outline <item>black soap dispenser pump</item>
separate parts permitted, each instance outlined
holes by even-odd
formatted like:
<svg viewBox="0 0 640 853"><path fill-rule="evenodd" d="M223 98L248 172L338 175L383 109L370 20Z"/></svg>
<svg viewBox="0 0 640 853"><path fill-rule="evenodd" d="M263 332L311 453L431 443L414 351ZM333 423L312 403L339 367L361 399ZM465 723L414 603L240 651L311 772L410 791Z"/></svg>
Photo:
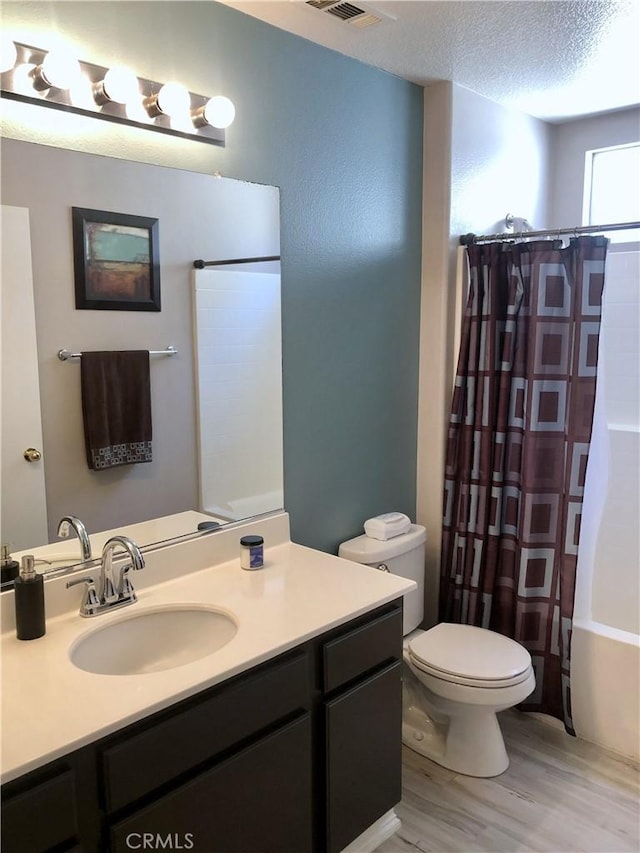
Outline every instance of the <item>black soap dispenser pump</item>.
<svg viewBox="0 0 640 853"><path fill-rule="evenodd" d="M19 573L19 563L15 560L13 560L10 554L10 546L7 544L1 544L0 571L0 583L4 584L5 583L13 582Z"/></svg>
<svg viewBox="0 0 640 853"><path fill-rule="evenodd" d="M44 588L44 580L43 575L36 572L34 566L34 558L31 554L22 557L19 575L14 582L15 610L17 639L22 640L29 640L38 638L44 635L46 630L45 617Z"/></svg>

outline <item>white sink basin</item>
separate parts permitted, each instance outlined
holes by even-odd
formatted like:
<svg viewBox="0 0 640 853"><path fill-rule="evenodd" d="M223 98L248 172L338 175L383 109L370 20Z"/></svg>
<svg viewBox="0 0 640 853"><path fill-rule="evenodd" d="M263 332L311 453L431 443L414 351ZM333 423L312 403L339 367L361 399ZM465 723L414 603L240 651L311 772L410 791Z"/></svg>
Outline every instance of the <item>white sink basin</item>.
<svg viewBox="0 0 640 853"><path fill-rule="evenodd" d="M69 654L72 663L78 668L91 673L107 675L136 675L164 671L196 661L217 651L231 641L237 631L237 624L231 616L216 610L185 604L162 609L147 610L129 615L119 620L96 628L78 639L71 647Z"/></svg>

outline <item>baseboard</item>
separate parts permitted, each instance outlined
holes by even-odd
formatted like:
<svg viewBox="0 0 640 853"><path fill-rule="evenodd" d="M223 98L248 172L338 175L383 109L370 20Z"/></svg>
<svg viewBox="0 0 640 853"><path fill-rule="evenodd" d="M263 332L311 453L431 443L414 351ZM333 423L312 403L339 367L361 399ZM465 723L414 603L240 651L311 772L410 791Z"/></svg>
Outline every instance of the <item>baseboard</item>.
<svg viewBox="0 0 640 853"><path fill-rule="evenodd" d="M386 813L345 848L343 849L342 853L371 853L385 841L397 832L401 827L401 822L393 809Z"/></svg>

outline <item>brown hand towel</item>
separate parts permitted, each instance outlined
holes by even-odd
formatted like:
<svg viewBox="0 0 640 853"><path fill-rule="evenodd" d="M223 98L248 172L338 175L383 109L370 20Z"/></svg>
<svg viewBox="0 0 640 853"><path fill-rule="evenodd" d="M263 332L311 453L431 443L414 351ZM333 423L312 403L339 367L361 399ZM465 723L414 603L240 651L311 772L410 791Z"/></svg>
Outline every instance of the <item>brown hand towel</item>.
<svg viewBox="0 0 640 853"><path fill-rule="evenodd" d="M86 453L89 468L95 470L115 467L128 464L152 461L152 431L149 356L149 351L94 351L81 353L81 384Z"/></svg>

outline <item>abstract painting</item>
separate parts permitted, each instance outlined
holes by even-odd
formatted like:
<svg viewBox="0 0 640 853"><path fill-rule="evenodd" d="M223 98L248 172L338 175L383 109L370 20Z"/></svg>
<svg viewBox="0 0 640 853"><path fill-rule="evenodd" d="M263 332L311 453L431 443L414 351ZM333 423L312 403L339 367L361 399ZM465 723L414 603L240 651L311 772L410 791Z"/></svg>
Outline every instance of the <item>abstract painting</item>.
<svg viewBox="0 0 640 853"><path fill-rule="evenodd" d="M158 239L158 219L73 207L72 212L74 255L76 309L91 309L160 311L160 281Z"/></svg>

